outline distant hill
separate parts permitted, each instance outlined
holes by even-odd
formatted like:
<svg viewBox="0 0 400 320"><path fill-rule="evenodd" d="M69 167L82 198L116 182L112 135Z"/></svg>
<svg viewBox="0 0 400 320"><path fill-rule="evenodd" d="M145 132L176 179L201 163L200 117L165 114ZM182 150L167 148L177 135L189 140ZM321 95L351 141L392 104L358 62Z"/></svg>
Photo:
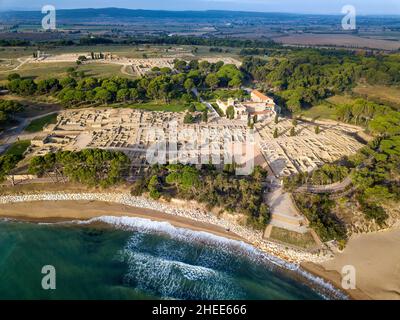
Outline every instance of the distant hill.
<svg viewBox="0 0 400 320"><path fill-rule="evenodd" d="M139 19L164 19L197 20L239 20L243 19L248 20L270 20L274 22L285 20L299 20L304 19L304 15L295 14L281 13L244 12L236 11L220 11L216 10L210 11L174 11L152 10L139 10L116 8L109 8L93 9L89 8L87 9L65 9L57 10L57 18L59 22L72 22L105 21L117 23L137 21ZM36 22L44 16L40 11L7 11L5 12L0 12L0 21L15 22ZM305 15L311 17L316 15Z"/></svg>
<svg viewBox="0 0 400 320"><path fill-rule="evenodd" d="M279 28L283 26L298 29L312 27L316 27L324 29L334 25L340 25L342 17L341 15L325 15L263 12L226 11L220 10L198 11L175 11L153 10L143 10L116 8L101 8L97 9L90 8L86 9L61 9L56 11L57 21L58 24L91 25L97 24L110 25L130 24L139 22L141 23L154 24L170 21L174 23L224 24L233 23L238 25L253 26L276 26ZM9 24L19 24L24 23L40 25L41 21L44 16L40 11L5 11L0 13L0 23ZM358 26L364 26L370 28L374 26L394 26L400 29L400 21L399 16L357 16L357 22Z"/></svg>

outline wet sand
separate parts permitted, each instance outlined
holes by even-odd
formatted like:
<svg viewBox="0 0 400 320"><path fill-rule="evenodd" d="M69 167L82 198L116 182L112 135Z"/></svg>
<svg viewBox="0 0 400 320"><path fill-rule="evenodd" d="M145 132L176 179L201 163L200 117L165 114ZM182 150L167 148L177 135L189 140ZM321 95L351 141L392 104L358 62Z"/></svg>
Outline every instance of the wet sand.
<svg viewBox="0 0 400 320"><path fill-rule="evenodd" d="M0 204L0 217L20 220L40 222L49 222L77 220L86 220L97 217L104 216L125 216L145 218L155 221L166 221L177 227L187 228L196 231L203 231L227 238L238 240L243 240L241 237L218 226L164 213L159 211L142 208L137 208L115 203L96 201L36 201L32 202L25 202Z"/></svg>

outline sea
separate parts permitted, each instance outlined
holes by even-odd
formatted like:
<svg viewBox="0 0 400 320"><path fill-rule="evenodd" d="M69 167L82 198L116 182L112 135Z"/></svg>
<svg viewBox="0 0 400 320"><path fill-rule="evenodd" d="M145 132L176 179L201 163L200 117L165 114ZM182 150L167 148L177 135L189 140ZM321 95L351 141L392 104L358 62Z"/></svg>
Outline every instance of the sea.
<svg viewBox="0 0 400 320"><path fill-rule="evenodd" d="M221 300L232 299L271 300L275 299L288 300L347 299L344 294L322 280L311 275L294 265L264 253L246 243L221 237L204 232L175 227L166 222L157 222L142 218L105 216L85 221L68 221L48 223L26 222L6 219L0 220L0 299L84 299L136 300L145 299ZM50 288L42 283L52 284Z"/></svg>

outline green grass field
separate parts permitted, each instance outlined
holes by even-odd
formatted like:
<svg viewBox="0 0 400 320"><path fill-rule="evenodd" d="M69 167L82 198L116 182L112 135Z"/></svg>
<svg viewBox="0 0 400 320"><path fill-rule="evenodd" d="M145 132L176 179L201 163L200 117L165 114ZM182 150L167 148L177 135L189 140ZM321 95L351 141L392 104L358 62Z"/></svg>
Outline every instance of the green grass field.
<svg viewBox="0 0 400 320"><path fill-rule="evenodd" d="M32 133L42 131L43 129L46 125L56 123L57 118L57 114L51 114L32 121L24 131Z"/></svg>
<svg viewBox="0 0 400 320"><path fill-rule="evenodd" d="M301 115L308 118L337 120L336 113L336 106L340 104L351 103L354 99L349 96L341 95L337 95L329 98L317 105L311 107L311 108L299 111L294 115Z"/></svg>
<svg viewBox="0 0 400 320"><path fill-rule="evenodd" d="M203 111L207 109L207 108L204 104L197 102L195 102L196 111L202 112Z"/></svg>
<svg viewBox="0 0 400 320"><path fill-rule="evenodd" d="M8 148L5 154L8 155L22 155L30 145L32 143L28 140L22 140L14 143Z"/></svg>
<svg viewBox="0 0 400 320"><path fill-rule="evenodd" d="M311 234L309 233L302 234L284 229L276 227L273 227L271 233L270 238L273 239L289 244L304 248L308 248L312 247L316 244Z"/></svg>
<svg viewBox="0 0 400 320"><path fill-rule="evenodd" d="M0 73L0 80L6 80L9 73L17 73L24 77L31 77L37 80L46 79L53 77L60 79L68 76L67 68L72 67L77 67L76 69L77 72L84 71L86 76L99 77L110 77L114 76L134 78L121 72L121 66L116 64L94 63L86 64L78 66L72 62L60 62L58 63L29 63L22 66L16 71L8 72L4 72Z"/></svg>

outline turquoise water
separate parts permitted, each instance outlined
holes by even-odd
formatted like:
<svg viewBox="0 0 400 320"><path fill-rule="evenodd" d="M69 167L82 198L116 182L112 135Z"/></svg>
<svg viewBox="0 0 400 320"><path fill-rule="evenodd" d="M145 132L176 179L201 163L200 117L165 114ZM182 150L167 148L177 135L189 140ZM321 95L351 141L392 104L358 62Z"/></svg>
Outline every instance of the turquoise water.
<svg viewBox="0 0 400 320"><path fill-rule="evenodd" d="M86 223L41 224L7 221L0 221L0 299L322 299L321 295L297 277L297 273L284 270L272 263L262 254L248 245L203 233L173 227L166 223L152 222L146 219L132 218L119 219L110 217ZM44 265L53 265L56 270L56 290L43 290L41 286L42 277L41 270Z"/></svg>

